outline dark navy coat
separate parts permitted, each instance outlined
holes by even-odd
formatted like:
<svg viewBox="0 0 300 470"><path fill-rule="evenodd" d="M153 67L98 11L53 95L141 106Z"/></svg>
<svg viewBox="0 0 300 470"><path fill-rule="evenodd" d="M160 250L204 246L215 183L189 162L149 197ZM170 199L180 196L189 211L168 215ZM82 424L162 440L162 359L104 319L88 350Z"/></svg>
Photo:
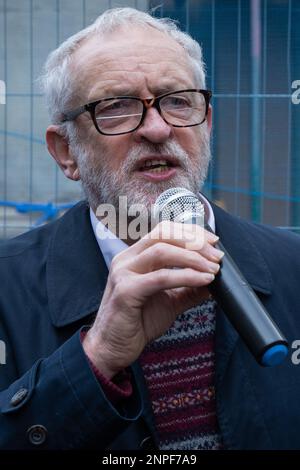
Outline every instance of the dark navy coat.
<svg viewBox="0 0 300 470"><path fill-rule="evenodd" d="M88 205L82 201L59 220L3 243L0 247L0 340L6 344L6 364L0 364L0 449L136 449L156 439L152 413L142 373L138 363L133 364L134 394L116 410L106 398L88 363L80 342L80 331L83 326L91 324L100 304L108 273L90 223ZM258 365L222 312L218 310L216 332L216 386L218 419L225 449L291 449L300 448L298 433L300 422L300 366L292 363L291 354L282 365L272 368L264 368ZM253 224L231 216L215 206L217 232L225 246L263 302L270 314L291 343L300 337L300 237L288 232Z"/></svg>

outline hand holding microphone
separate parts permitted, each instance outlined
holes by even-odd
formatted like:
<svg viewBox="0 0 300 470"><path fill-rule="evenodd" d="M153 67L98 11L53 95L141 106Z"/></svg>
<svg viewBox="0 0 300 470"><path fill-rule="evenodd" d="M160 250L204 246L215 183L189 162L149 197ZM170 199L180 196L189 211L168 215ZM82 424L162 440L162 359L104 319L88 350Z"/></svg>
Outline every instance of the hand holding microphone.
<svg viewBox="0 0 300 470"><path fill-rule="evenodd" d="M177 316L209 297L207 287L215 277L220 268L219 263L223 253L214 246L218 237L200 227L165 221L156 225L152 231L131 246L114 257L110 268L106 286L95 321L83 340L83 348L94 365L109 379L135 361L148 343L164 334L174 322ZM196 230L197 234L196 241L190 249L187 245ZM183 269L173 269L174 265Z"/></svg>
<svg viewBox="0 0 300 470"><path fill-rule="evenodd" d="M220 241L214 245L225 253L221 263L221 268L214 280L207 288L213 295L234 327L242 338L254 356L258 363L264 366L270 366L279 364L284 360L288 352L287 341L273 321L260 301ZM196 224L203 219L204 210L202 204L193 193L184 188L171 188L161 194L156 201L156 211L161 221L171 215L171 220L178 222ZM204 226L207 230L211 231L210 227Z"/></svg>

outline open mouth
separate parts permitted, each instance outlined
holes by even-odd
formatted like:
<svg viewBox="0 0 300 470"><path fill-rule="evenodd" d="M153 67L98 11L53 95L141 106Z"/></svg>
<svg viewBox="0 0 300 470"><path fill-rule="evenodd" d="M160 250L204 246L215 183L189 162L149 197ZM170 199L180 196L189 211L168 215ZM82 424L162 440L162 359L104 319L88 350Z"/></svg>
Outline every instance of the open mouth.
<svg viewBox="0 0 300 470"><path fill-rule="evenodd" d="M157 173L161 173L166 172L172 168L174 168L179 165L174 162L168 159L162 158L164 159L151 159L145 160L139 168L139 171L144 172Z"/></svg>

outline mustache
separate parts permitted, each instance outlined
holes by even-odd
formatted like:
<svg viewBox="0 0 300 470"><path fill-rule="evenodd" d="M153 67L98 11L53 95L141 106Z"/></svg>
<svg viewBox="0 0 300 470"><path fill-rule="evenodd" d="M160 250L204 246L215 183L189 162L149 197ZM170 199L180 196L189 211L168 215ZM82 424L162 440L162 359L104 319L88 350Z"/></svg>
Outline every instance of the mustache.
<svg viewBox="0 0 300 470"><path fill-rule="evenodd" d="M136 167L139 161L144 157L148 155L160 157L161 155L168 156L172 156L177 159L179 164L184 170L188 169L189 160L189 156L182 148L179 144L173 141L172 141L161 144L142 143L137 145L132 149L128 153L121 167L121 170L128 174L133 171Z"/></svg>

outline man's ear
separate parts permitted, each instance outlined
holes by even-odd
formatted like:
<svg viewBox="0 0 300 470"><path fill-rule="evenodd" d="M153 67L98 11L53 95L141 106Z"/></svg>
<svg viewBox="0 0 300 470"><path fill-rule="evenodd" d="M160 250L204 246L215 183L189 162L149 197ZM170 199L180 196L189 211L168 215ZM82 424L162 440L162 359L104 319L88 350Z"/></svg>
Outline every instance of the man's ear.
<svg viewBox="0 0 300 470"><path fill-rule="evenodd" d="M77 165L76 160L71 152L68 140L63 134L59 126L57 125L52 125L47 128L46 135L47 148L50 153L62 170L67 178L71 179L75 181L79 180L80 178L79 170Z"/></svg>

